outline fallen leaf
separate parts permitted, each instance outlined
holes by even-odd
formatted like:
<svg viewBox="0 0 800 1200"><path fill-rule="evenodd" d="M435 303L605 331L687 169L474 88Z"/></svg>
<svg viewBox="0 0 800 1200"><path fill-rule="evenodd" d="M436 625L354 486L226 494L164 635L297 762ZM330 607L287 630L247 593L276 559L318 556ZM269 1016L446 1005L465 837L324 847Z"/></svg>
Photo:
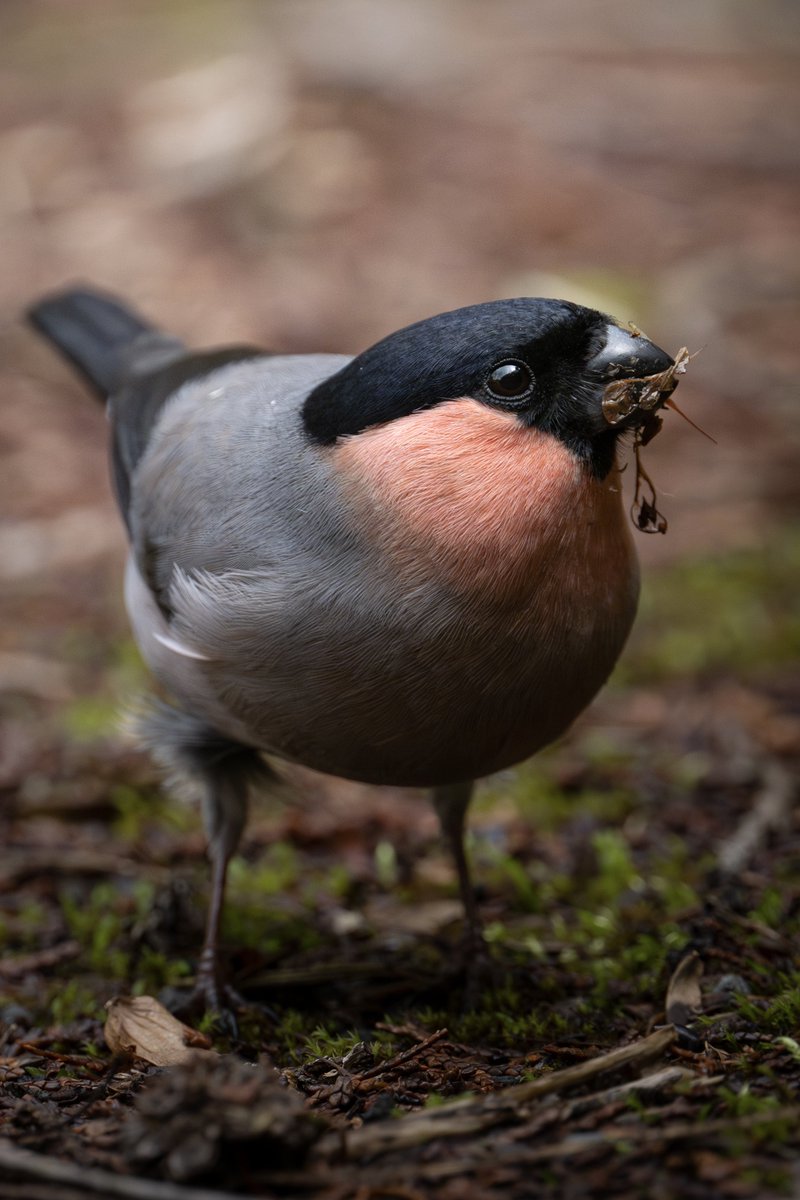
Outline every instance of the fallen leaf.
<svg viewBox="0 0 800 1200"><path fill-rule="evenodd" d="M169 1066L189 1062L199 1054L212 1054L210 1040L203 1034L183 1024L154 998L146 995L135 997L113 997L106 1005L108 1012L104 1029L105 1044L115 1053L129 1053L157 1066Z"/></svg>
<svg viewBox="0 0 800 1200"><path fill-rule="evenodd" d="M703 962L696 951L692 951L679 962L672 975L667 988L666 1007L667 1021L676 1026L684 1026L691 1022L701 1008L702 999L700 984L704 968Z"/></svg>

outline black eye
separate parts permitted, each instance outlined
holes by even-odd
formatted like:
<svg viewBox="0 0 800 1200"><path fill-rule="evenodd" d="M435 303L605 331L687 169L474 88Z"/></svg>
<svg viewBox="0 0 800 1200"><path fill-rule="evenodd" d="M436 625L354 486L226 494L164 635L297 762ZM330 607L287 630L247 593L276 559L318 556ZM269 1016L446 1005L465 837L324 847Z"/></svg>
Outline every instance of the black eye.
<svg viewBox="0 0 800 1200"><path fill-rule="evenodd" d="M514 360L500 364L494 368L486 382L486 387L492 398L509 401L519 401L528 397L532 391L534 382L532 372L526 364Z"/></svg>

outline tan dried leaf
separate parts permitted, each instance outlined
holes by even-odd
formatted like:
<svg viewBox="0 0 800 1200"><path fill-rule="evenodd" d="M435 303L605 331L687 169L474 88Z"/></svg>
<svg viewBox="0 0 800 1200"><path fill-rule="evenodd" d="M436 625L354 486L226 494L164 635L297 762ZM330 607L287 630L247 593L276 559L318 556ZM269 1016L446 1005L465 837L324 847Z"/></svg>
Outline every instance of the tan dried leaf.
<svg viewBox="0 0 800 1200"><path fill-rule="evenodd" d="M679 384L678 376L685 374L688 363L692 357L684 346L678 352L671 366L662 372L644 377L619 379L611 381L604 390L602 408L606 421L613 426L634 413L650 413L664 405Z"/></svg>
<svg viewBox="0 0 800 1200"><path fill-rule="evenodd" d="M154 998L149 996L115 997L106 1003L108 1013L104 1029L105 1044L115 1053L129 1053L157 1066L171 1066L190 1061L197 1054L210 1054L210 1039L182 1023Z"/></svg>
<svg viewBox="0 0 800 1200"><path fill-rule="evenodd" d="M684 1026L690 1022L700 1010L702 1002L700 983L705 965L696 951L692 951L677 964L668 985L666 1000L666 1014L668 1022L674 1025Z"/></svg>

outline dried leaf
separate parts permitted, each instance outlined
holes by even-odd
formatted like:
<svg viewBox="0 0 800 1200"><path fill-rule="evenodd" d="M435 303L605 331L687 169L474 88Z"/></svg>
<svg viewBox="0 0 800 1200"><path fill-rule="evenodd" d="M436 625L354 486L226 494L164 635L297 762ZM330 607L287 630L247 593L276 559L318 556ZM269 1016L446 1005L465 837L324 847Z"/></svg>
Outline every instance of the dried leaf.
<svg viewBox="0 0 800 1200"><path fill-rule="evenodd" d="M634 523L641 532L666 534L668 526L667 519L658 511L655 487L649 475L644 468L641 461L640 448L644 443L643 438L647 433L648 426L646 425L636 430L634 442L634 450L636 469L634 498L631 510L631 516ZM649 498L643 495L643 488L649 489Z"/></svg>
<svg viewBox="0 0 800 1200"><path fill-rule="evenodd" d="M602 404L603 414L608 424L615 425L635 413L641 416L652 412L666 403L679 383L678 376L685 374L687 364L692 356L684 346L678 352L672 365L666 371L645 377L614 380L605 387Z"/></svg>
<svg viewBox="0 0 800 1200"><path fill-rule="evenodd" d="M687 348L683 347L678 352L672 365L666 371L645 377L614 380L607 385L603 394L602 409L606 422L613 426L630 417L635 417L634 448L636 467L635 492L631 513L632 521L642 533L667 533L667 521L658 510L655 487L641 463L640 448L649 444L662 428L662 419L656 411L668 403L691 358ZM633 327L634 336L641 336L641 332ZM642 494L645 488L649 490L649 497Z"/></svg>
<svg viewBox="0 0 800 1200"><path fill-rule="evenodd" d="M696 951L692 951L681 960L674 971L668 985L666 1001L666 1014L668 1022L677 1026L684 1026L690 1023L700 1010L702 1001L700 983L705 965Z"/></svg>
<svg viewBox="0 0 800 1200"><path fill-rule="evenodd" d="M115 1053L130 1053L156 1066L170 1066L191 1061L197 1055L210 1053L210 1039L182 1023L154 998L149 996L111 998L106 1005L108 1012L104 1029L105 1044Z"/></svg>

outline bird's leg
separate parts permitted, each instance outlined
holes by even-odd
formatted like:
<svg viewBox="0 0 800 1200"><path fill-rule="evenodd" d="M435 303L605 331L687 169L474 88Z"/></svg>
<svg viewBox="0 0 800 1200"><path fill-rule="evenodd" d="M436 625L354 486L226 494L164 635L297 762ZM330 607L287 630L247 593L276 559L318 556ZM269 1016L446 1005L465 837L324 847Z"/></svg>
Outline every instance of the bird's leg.
<svg viewBox="0 0 800 1200"><path fill-rule="evenodd" d="M255 750L233 743L227 743L218 754L204 764L202 801L203 815L208 841L208 854L211 865L211 888L202 950L199 958L194 986L187 1003L189 1007L202 1006L207 1011L217 1014L226 1032L235 1037L238 1033L236 1010L256 1010L274 1021L275 1015L267 1006L247 1000L226 980L219 953L219 936L229 862L238 847L247 817L249 792L253 786L280 788L279 778Z"/></svg>
<svg viewBox="0 0 800 1200"><path fill-rule="evenodd" d="M198 961L195 985L183 1007L187 1009L201 1008L218 1013L230 1032L236 1033L235 1010L246 1005L241 996L225 982L219 955L219 934L228 865L239 844L246 820L249 793L253 785L277 785L277 777L255 749L232 740L190 713L164 703L157 703L143 713L136 722L138 734L177 788L200 798L211 864L211 890L202 951Z"/></svg>
<svg viewBox="0 0 800 1200"><path fill-rule="evenodd" d="M195 1007L201 1002L205 1009L219 1014L228 1031L235 1035L237 1030L235 1010L246 1005L244 999L225 981L219 954L219 936L228 866L241 838L247 815L248 782L235 758L236 751L206 765L203 774L202 808L208 841L208 853L211 864L211 889L207 913L203 946L198 962L195 984L188 1002L188 1007Z"/></svg>
<svg viewBox="0 0 800 1200"><path fill-rule="evenodd" d="M476 999L481 979L486 975L489 964L489 956L464 846L465 815L474 789L473 781L441 786L434 789L432 798L440 823L441 830L450 848L456 868L465 920L463 947L467 983L465 998L469 1004Z"/></svg>
<svg viewBox="0 0 800 1200"><path fill-rule="evenodd" d="M218 987L220 977L218 955L220 926L229 858L210 852L211 868L211 893L207 912L203 945L198 961L197 972L197 979L208 981L205 989L207 993Z"/></svg>

